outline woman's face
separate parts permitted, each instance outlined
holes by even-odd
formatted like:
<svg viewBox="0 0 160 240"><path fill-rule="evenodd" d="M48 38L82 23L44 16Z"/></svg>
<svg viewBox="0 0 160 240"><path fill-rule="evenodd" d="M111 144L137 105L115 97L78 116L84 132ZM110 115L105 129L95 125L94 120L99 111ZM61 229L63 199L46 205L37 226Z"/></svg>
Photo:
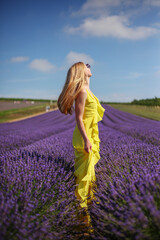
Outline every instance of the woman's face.
<svg viewBox="0 0 160 240"><path fill-rule="evenodd" d="M91 77L92 75L90 68L86 66L86 63L85 65L85 74L87 77Z"/></svg>

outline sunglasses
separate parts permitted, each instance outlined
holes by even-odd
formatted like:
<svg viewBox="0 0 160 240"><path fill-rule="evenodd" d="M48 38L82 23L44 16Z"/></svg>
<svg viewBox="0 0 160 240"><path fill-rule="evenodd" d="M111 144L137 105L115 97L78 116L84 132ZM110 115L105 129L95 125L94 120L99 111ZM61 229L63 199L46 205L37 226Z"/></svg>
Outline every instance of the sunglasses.
<svg viewBox="0 0 160 240"><path fill-rule="evenodd" d="M89 68L90 70L91 67L88 63L86 64L87 68Z"/></svg>

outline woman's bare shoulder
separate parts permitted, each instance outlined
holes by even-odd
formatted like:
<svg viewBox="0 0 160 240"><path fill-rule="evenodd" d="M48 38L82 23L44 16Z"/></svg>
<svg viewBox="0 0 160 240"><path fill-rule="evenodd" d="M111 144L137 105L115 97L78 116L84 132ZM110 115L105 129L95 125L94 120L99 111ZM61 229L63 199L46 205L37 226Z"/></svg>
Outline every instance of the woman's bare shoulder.
<svg viewBox="0 0 160 240"><path fill-rule="evenodd" d="M87 95L87 92L85 87L83 87L78 94L76 98L77 99L83 99L81 98L86 99Z"/></svg>
<svg viewBox="0 0 160 240"><path fill-rule="evenodd" d="M86 88L87 87L83 87L80 92L81 93L87 93Z"/></svg>

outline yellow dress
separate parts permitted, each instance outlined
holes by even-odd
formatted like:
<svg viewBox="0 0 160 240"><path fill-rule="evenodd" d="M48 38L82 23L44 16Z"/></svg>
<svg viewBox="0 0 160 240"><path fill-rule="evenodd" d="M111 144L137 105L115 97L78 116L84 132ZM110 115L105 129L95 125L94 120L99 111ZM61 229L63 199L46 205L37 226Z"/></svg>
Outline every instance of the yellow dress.
<svg viewBox="0 0 160 240"><path fill-rule="evenodd" d="M94 166L98 162L100 158L99 149L99 144L100 140L99 137L98 122L101 121L105 110L101 105L97 97L92 93L92 97L90 93L86 88L87 93L87 97L86 99L83 117L83 122L85 127L86 133L92 145L92 149L89 153L85 151L84 146L84 141L77 125L77 122L73 133L72 144L74 148L75 157L74 160L75 165L74 166L75 170L74 175L76 178L76 184L75 195L80 201L80 206L86 208L87 210L88 205L94 197L94 194L92 189L93 183L95 184L96 179Z"/></svg>

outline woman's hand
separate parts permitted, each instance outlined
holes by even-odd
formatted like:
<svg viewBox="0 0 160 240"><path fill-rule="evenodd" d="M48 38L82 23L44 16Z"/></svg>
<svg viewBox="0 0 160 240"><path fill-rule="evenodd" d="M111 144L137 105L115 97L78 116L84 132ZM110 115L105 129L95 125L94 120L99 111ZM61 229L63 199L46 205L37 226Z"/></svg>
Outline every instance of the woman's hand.
<svg viewBox="0 0 160 240"><path fill-rule="evenodd" d="M91 150L92 152L92 145L90 141L89 140L88 138L84 143L85 143L85 148L84 146L85 151L89 153Z"/></svg>

